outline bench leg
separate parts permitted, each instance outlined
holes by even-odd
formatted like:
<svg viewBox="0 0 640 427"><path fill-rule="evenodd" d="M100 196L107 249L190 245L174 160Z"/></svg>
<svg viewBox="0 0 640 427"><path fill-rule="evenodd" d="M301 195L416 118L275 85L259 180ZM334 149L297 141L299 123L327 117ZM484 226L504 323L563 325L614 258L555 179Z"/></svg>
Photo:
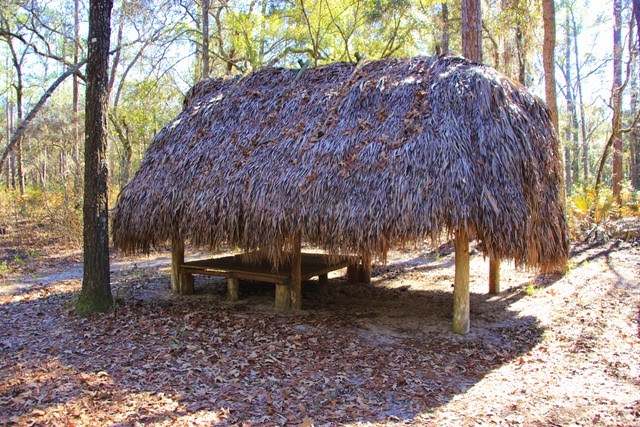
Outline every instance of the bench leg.
<svg viewBox="0 0 640 427"><path fill-rule="evenodd" d="M277 309L281 309L285 310L290 308L291 304L291 298L289 286L282 284L276 284L275 299L275 306Z"/></svg>
<svg viewBox="0 0 640 427"><path fill-rule="evenodd" d="M362 256L362 262L360 274L360 280L362 283L369 284L371 283L372 265L371 255L367 253Z"/></svg>
<svg viewBox="0 0 640 427"><path fill-rule="evenodd" d="M359 264L352 264L347 267L347 271L346 278L348 283L357 283L360 281L359 276L360 268Z"/></svg>
<svg viewBox="0 0 640 427"><path fill-rule="evenodd" d="M318 276L318 281L320 289L321 288L326 288L326 287L328 284L328 274L326 273Z"/></svg>
<svg viewBox="0 0 640 427"><path fill-rule="evenodd" d="M180 283L180 293L184 295L190 295L194 293L194 279L192 274L186 273L180 273L179 277Z"/></svg>
<svg viewBox="0 0 640 427"><path fill-rule="evenodd" d="M239 279L231 277L227 279L227 299L230 301L238 301L239 299Z"/></svg>

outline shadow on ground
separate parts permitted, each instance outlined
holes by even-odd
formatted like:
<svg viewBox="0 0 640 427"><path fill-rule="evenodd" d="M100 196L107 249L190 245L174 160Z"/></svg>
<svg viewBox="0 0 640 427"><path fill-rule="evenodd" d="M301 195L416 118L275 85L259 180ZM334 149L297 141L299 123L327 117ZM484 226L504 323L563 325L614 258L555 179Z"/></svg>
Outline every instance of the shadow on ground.
<svg viewBox="0 0 640 427"><path fill-rule="evenodd" d="M113 313L85 318L73 315L71 307L80 282L70 289L42 285L20 295L24 299L0 305L0 378L0 422L66 423L89 416L100 424L145 425L206 422L300 425L307 416L316 426L392 420L418 420L476 384L491 371L522 356L542 340L543 331L532 316L520 316L510 306L525 295L523 282L498 296L471 294L472 333L463 337L450 333L452 294L446 286L429 290L385 286L384 273L371 284L348 284L340 278L331 279L329 288L320 288L315 280L304 283L304 310L295 314L273 310L274 288L270 285L241 282L239 303L225 302L225 281L197 277L195 296L171 296L168 273L136 268L123 275L113 287L119 302ZM424 273L434 270L425 260L395 267ZM546 276L538 276L541 287L554 281Z"/></svg>

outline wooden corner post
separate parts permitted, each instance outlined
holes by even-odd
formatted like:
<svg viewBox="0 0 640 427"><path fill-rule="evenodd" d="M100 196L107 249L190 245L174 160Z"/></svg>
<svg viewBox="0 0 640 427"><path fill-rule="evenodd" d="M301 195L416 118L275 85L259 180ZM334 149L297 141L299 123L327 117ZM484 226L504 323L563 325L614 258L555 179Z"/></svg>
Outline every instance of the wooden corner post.
<svg viewBox="0 0 640 427"><path fill-rule="evenodd" d="M173 237L171 243L172 257L171 280L171 285L173 293L179 294L181 290L180 281L180 267L184 262L184 240L181 238Z"/></svg>
<svg viewBox="0 0 640 427"><path fill-rule="evenodd" d="M500 293L500 259L496 257L491 256L489 262L489 293L494 295Z"/></svg>
<svg viewBox="0 0 640 427"><path fill-rule="evenodd" d="M291 268L290 288L291 298L291 308L295 310L300 310L302 307L302 296L301 283L302 279L301 260L301 233L297 232L295 236L292 249Z"/></svg>
<svg viewBox="0 0 640 427"><path fill-rule="evenodd" d="M173 293L184 294L193 294L193 276L190 274L185 274L181 272L181 265L184 264L184 239L175 237L172 240L172 256L171 279L171 285Z"/></svg>
<svg viewBox="0 0 640 427"><path fill-rule="evenodd" d="M360 282L367 284L371 283L372 267L372 258L370 252L366 252L361 256L362 260L362 263L360 275Z"/></svg>
<svg viewBox="0 0 640 427"><path fill-rule="evenodd" d="M227 297L228 301L238 301L239 299L239 279L235 277L229 277L227 280Z"/></svg>
<svg viewBox="0 0 640 427"><path fill-rule="evenodd" d="M453 332L459 334L465 334L469 332L470 322L469 272L469 262L470 258L469 251L469 240L467 231L464 228L455 232L455 270L454 293L453 320Z"/></svg>

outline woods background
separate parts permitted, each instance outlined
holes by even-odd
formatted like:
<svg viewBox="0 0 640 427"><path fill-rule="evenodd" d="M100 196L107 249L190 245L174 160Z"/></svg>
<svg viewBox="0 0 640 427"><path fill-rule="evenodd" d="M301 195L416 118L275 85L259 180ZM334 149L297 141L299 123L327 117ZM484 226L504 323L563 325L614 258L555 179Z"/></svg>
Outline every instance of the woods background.
<svg viewBox="0 0 640 427"><path fill-rule="evenodd" d="M204 78L250 72L268 65L297 68L342 61L439 54L461 55L461 1L403 0L255 0L233 1L205 0L116 0L113 13L109 78L109 136L108 163L111 201L132 176L153 136L181 110L182 98L191 85ZM19 230L22 221L35 220L72 242L81 242L82 216L85 75L82 65L86 57L88 2L77 0L43 1L0 1L0 110L0 146L6 155L1 176L0 223ZM556 86L560 135L564 148L567 204L575 231L588 230L610 217L637 213L640 183L638 165L638 37L633 11L633 1L596 2L564 0L555 2L556 24ZM482 2L483 60L544 98L542 2L533 0L486 0ZM32 113L30 124L11 150L6 150L19 125ZM602 183L599 193L594 189L597 178ZM38 104L48 91L52 98Z"/></svg>

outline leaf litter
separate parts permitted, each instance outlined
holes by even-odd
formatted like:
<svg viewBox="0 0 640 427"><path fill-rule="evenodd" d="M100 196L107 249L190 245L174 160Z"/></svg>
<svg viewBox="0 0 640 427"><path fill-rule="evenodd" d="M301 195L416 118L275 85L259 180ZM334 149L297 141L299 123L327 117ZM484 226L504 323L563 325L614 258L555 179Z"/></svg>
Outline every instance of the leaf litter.
<svg viewBox="0 0 640 427"><path fill-rule="evenodd" d="M13 274L0 287L0 425L120 426L219 425L257 426L504 425L640 425L640 379L639 288L640 254L637 247L614 242L573 248L572 269L563 277L523 272L504 265L501 295L486 295L487 262L476 252L472 257L471 333L463 337L450 333L454 254L419 251L390 252L388 265L375 265L373 284L347 284L339 273L331 278L328 290L319 289L314 280L304 285L304 310L297 313L276 311L273 307L273 286L242 282L240 302L225 302L225 281L197 277L195 296L171 296L168 268L144 267L144 259L120 262L112 277L117 303L112 313L79 318L72 308L82 281L78 278L19 286L25 275Z"/></svg>

